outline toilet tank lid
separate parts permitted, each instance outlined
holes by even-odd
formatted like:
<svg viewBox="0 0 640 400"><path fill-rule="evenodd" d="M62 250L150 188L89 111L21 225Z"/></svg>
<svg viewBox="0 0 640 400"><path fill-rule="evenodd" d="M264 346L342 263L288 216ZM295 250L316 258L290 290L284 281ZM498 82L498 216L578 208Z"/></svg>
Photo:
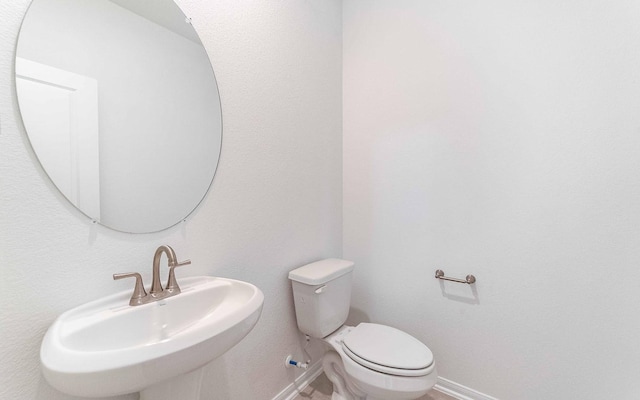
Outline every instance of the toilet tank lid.
<svg viewBox="0 0 640 400"><path fill-rule="evenodd" d="M290 271L288 276L290 280L296 281L308 285L320 285L328 282L352 271L354 267L354 262L350 261L332 258L333 259L325 259L311 263Z"/></svg>

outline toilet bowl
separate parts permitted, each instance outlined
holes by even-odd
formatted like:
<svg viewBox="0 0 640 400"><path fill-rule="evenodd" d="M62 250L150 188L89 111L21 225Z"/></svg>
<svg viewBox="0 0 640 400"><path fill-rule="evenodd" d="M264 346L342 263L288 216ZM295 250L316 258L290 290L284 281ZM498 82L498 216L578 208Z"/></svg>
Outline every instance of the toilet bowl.
<svg viewBox="0 0 640 400"><path fill-rule="evenodd" d="M427 347L408 334L394 328L383 325L363 323L355 327L343 326L335 332L322 340L328 345L328 351L323 358L323 369L328 378L334 383L334 392L339 396L334 396L331 400L402 400L415 399L422 396L436 384L437 376L433 355ZM357 353L352 352L352 348L356 349Z"/></svg>
<svg viewBox="0 0 640 400"><path fill-rule="evenodd" d="M436 384L437 374L433 355L427 346L412 336L398 329L380 324L362 323L354 327L344 325L349 310L353 263L345 260L327 259L306 265L290 272L289 277L292 281L296 314L299 329L305 334L323 341L328 349L322 359L323 370L334 386L333 400L409 400L421 397Z"/></svg>

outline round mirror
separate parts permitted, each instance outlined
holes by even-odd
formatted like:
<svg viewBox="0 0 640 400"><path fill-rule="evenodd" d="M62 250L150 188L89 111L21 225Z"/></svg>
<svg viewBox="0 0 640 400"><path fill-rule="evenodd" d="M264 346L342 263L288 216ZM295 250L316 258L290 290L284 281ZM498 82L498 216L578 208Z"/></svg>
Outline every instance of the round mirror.
<svg viewBox="0 0 640 400"><path fill-rule="evenodd" d="M153 232L165 229L183 220L196 208L209 190L219 159L222 134L221 108L216 81L207 54L189 20L172 0L33 0L20 30L16 56L16 83L19 107L30 142L45 172L65 197L89 218L118 231L137 233Z"/></svg>

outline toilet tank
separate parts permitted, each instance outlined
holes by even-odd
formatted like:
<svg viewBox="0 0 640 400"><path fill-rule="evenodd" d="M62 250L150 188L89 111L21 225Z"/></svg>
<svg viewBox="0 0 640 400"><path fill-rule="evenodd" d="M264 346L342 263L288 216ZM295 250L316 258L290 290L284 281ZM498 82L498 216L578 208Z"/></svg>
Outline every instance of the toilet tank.
<svg viewBox="0 0 640 400"><path fill-rule="evenodd" d="M338 259L324 259L298 268L289 272L289 278L292 282L295 309L298 327L304 333L316 338L323 338L336 330L343 325L347 318L350 306L351 294L352 273L354 266L354 262Z"/></svg>

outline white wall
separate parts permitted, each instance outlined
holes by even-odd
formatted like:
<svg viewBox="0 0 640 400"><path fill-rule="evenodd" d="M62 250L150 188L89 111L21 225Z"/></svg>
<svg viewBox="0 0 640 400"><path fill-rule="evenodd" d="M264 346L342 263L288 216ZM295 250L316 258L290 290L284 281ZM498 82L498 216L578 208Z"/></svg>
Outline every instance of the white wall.
<svg viewBox="0 0 640 400"><path fill-rule="evenodd" d="M224 140L220 166L211 192L195 214L185 224L157 234L129 235L94 226L66 202L38 167L18 114L13 73L13 61L18 30L29 1L0 2L0 269L0 360L0 399L70 399L47 386L39 371L38 347L47 327L62 311L116 291L130 289L131 282L113 282L111 273L140 270L149 283L152 255L158 244L172 244L180 258L190 258L194 263L179 272L181 276L207 274L240 279L255 283L265 294L264 312L257 326L240 344L208 367L203 397L210 399L271 399L293 380L295 371L281 367L287 353L300 355L299 336L295 323L287 271L302 264L341 253L341 6L339 1L305 2L285 0L280 2L180 0L180 4L191 17L213 62L220 89L224 115Z"/></svg>
<svg viewBox="0 0 640 400"><path fill-rule="evenodd" d="M356 261L354 305L357 317L399 326L426 342L435 354L441 376L500 399L633 399L640 393L640 311L640 95L640 4L636 1L558 1L345 0L343 18L344 112L344 257ZM478 280L476 288L436 281L433 276L438 267L455 278L474 273Z"/></svg>

